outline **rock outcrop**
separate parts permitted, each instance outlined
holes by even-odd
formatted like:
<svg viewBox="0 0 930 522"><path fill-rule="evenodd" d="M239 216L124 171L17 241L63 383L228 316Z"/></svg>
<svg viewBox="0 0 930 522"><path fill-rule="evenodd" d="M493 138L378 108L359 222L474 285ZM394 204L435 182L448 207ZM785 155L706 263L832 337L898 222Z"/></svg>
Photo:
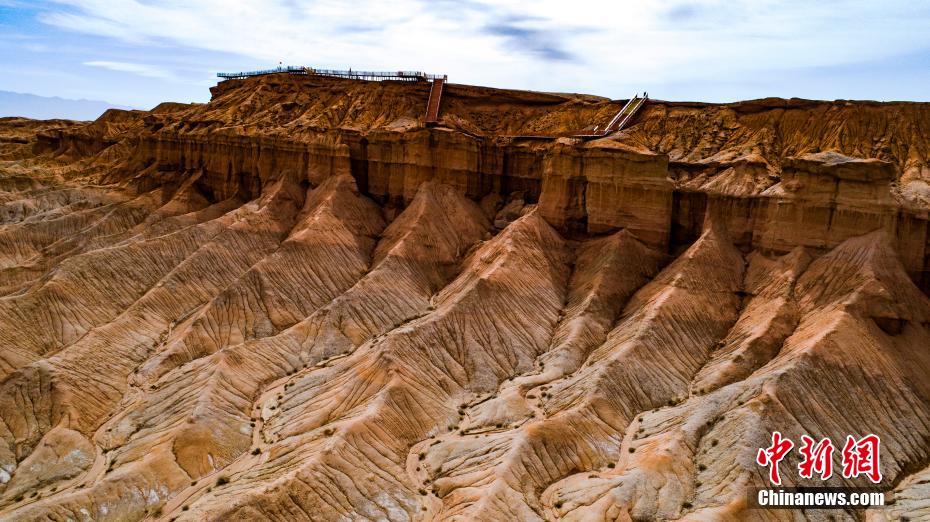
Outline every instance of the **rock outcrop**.
<svg viewBox="0 0 930 522"><path fill-rule="evenodd" d="M923 104L769 99L723 105L651 101L624 132L585 142L573 135L610 119L623 103L594 97L447 85L438 127L421 125L428 85L280 75L222 82L208 104L163 104L151 111L109 111L92 124L0 119L0 518L20 520L446 520L738 520L915 519L929 516L926 483L930 467L930 262L928 220L930 205L930 106ZM768 482L754 458L776 429L794 440L875 433L882 439L881 469L891 508L869 510L749 510L745 490ZM794 454L781 467L784 485L817 485L799 476ZM869 486L868 479L834 475L827 485Z"/></svg>

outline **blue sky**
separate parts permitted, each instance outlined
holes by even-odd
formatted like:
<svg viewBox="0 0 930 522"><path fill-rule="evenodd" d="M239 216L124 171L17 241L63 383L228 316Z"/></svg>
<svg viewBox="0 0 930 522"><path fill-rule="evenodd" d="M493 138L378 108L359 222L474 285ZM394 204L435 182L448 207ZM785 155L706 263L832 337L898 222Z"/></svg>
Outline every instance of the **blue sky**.
<svg viewBox="0 0 930 522"><path fill-rule="evenodd" d="M320 67L386 70L409 69L448 74L452 82L538 90L583 92L621 98L646 89L653 98L719 102L773 96L825 99L930 100L930 2L835 0L805 1L733 0L605 1L551 0L497 2L438 0L351 1L317 0L75 0L40 2L0 0L0 90L77 99L94 99L147 109L162 101L206 101L217 71L267 68L279 63Z"/></svg>

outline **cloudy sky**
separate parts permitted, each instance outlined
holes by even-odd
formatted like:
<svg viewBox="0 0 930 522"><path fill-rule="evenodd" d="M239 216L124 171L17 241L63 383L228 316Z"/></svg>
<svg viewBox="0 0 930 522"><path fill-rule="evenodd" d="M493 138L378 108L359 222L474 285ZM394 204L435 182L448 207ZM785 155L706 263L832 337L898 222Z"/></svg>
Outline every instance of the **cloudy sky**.
<svg viewBox="0 0 930 522"><path fill-rule="evenodd" d="M101 101L147 109L160 101L206 101L216 72L274 67L279 62L324 68L390 70L406 69L448 74L452 82L539 90L586 92L620 99L646 89L653 97L674 100L728 101L773 96L827 99L930 100L930 2L895 0L657 0L623 1L542 0L499 2L440 0L94 0L34 1L0 0L0 90Z"/></svg>

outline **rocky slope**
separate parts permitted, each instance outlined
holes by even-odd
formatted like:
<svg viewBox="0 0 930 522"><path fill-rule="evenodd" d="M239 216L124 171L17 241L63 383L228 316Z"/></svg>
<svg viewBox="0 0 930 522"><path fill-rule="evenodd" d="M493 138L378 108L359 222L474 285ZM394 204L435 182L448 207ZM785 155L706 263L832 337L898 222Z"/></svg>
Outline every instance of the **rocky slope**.
<svg viewBox="0 0 930 522"><path fill-rule="evenodd" d="M624 132L585 143L570 136L608 121L623 101L450 85L444 97L439 128L421 126L429 86L273 75L219 84L207 105L164 104L149 112L112 110L91 124L0 120L0 518L22 520L436 520L769 520L930 518L926 484L930 471L930 331L928 208L930 204L930 108L927 104L766 100L721 105L651 101ZM870 510L749 510L746 489L767 484L767 473L754 460L775 429L792 438L878 434L889 508ZM780 467L785 485L813 485L798 476L795 454ZM869 486L868 479L834 475L828 485Z"/></svg>

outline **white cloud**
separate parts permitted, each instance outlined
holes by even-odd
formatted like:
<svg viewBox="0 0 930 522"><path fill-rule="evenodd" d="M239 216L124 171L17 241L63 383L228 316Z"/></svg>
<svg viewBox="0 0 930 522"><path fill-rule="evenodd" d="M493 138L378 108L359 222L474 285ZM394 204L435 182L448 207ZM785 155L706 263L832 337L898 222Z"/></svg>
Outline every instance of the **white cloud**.
<svg viewBox="0 0 930 522"><path fill-rule="evenodd" d="M173 80L177 78L169 71L162 68L146 64L123 62L97 60L99 61L91 61L83 62L83 65L95 67L99 67L115 71L123 72L127 72L145 77Z"/></svg>
<svg viewBox="0 0 930 522"><path fill-rule="evenodd" d="M930 47L930 31L926 31L928 8L902 0L842 0L827 2L758 0L616 1L516 0L491 4L475 0L399 0L395 1L205 0L69 0L57 2L40 17L44 22L63 28L150 46L172 45L237 54L272 65L278 62L340 68L417 69L449 74L452 81L532 88L585 90L623 96L628 88L673 82L728 81L752 78L760 72L858 63L884 59ZM150 70L124 70L141 74L155 74Z"/></svg>

